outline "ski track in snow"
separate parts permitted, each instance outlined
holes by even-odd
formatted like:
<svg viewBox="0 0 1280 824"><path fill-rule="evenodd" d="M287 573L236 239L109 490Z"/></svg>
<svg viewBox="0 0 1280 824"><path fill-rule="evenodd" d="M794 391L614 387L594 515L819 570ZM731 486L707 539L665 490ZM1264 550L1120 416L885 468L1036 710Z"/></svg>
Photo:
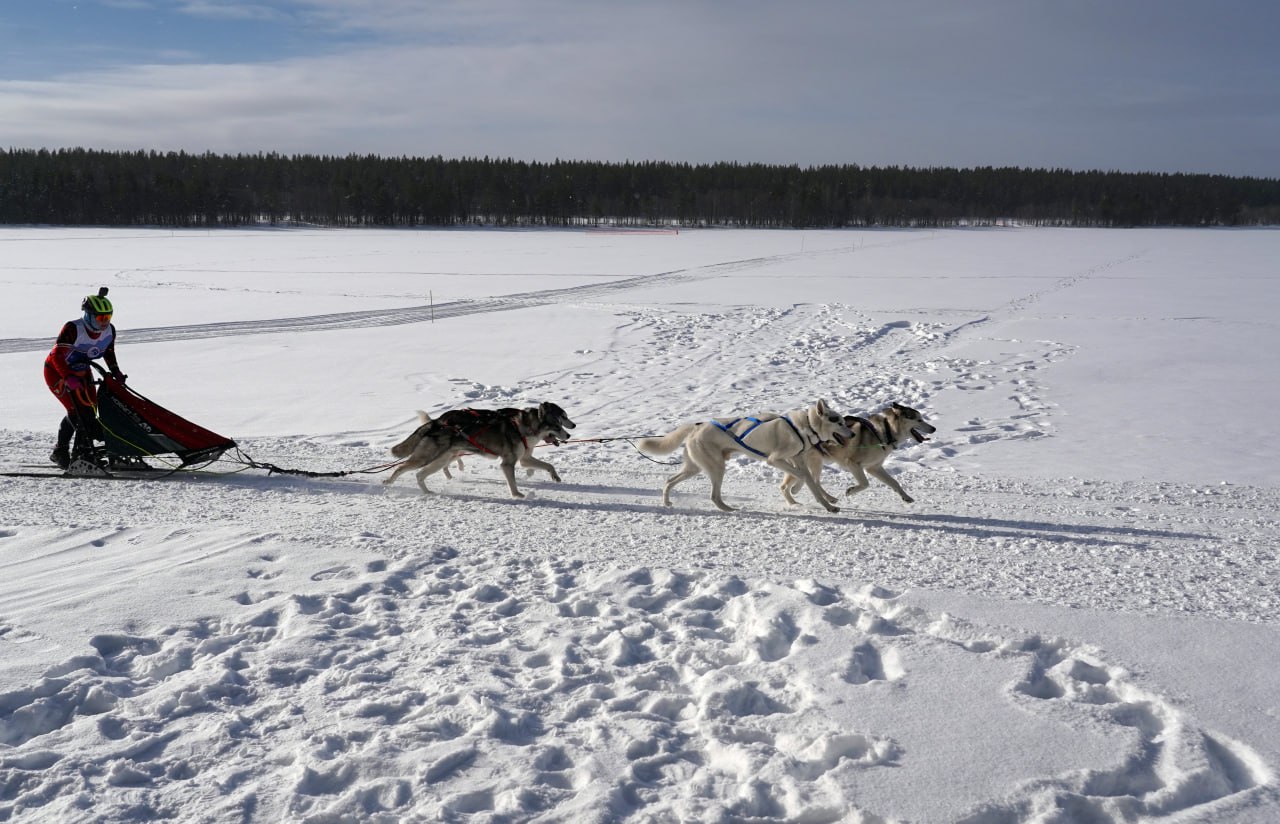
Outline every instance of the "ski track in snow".
<svg viewBox="0 0 1280 824"><path fill-rule="evenodd" d="M302 317L133 329L128 330L128 343L149 343L286 332L310 332L379 327L426 322L500 311L508 311L561 302L588 301L642 286L646 287L723 276L795 255L783 255L720 263L700 267L565 288L512 294L488 299L463 300L425 306L337 313ZM46 350L51 344L47 338L0 338L0 354Z"/></svg>
<svg viewBox="0 0 1280 824"><path fill-rule="evenodd" d="M556 303L587 302L642 287L647 288L726 276L793 259L812 259L849 252L853 246L719 262L701 266L563 288L509 294L491 298L452 301L433 305L325 314L311 316L145 328L128 328L128 343L147 343L287 332L309 332L381 327L428 322L485 313L509 311ZM51 343L49 338L0 338L0 355L47 350ZM857 248L885 247L924 242L929 238L907 236L860 244ZM128 279L132 272L118 272L115 277Z"/></svg>
<svg viewBox="0 0 1280 824"><path fill-rule="evenodd" d="M1247 745L1207 729L1099 649L1070 639L1029 636L915 608L900 591L915 587L972 591L977 568L983 596L1132 612L1189 613L1252 621L1280 621L1273 548L1280 539L1280 497L1274 489L963 476L949 464L994 442L1053 436L1053 404L1037 373L1072 353L1055 341L1017 342L1018 356L981 361L949 355L951 344L1033 304L1042 292L947 323L873 317L848 305L744 306L707 313L610 303L620 322L612 348L574 372L537 374L505 388L454 378L460 406L560 401L579 424L578 436L656 433L704 414L761 412L822 387L835 408L860 414L894 399L926 410L940 391L998 393L1006 414L939 423L936 440L893 455L887 464L919 502L908 509L877 481L836 515L783 505L775 471L744 458L731 462L725 497L745 512L716 513L698 481L677 492L673 510L660 506L661 481L674 469L650 464L624 444L565 446L548 454L567 482L520 479L530 498L512 502L494 465L474 458L455 481L427 480L439 494L424 498L410 482L384 489L377 481L198 476L115 486L107 505L95 480L0 479L2 571L29 579L33 602L58 604L59 557L140 545L165 548L103 572L102 587L128 587L223 554L244 558L244 581L229 583L236 617L98 634L33 682L0 696L0 821L76 820L307 821L895 821L875 804L877 778L930 756L885 719L894 712L948 721L945 705L914 687L931 667L1000 674L1013 723L981 743L957 729L958 744L1016 760L1040 723L1087 730L1091 745L1031 760L1019 787L986 788L976 773L957 780L966 824L1002 824L1065 810L1076 821L1177 820L1274 784L1271 769ZM377 431L304 438L263 438L242 444L248 453L321 470L377 465L404 432ZM435 306L436 319L568 301L619 300L624 290L749 270L771 261L762 257L595 285ZM129 343L425 322L429 307L129 331ZM1 431L0 456L6 464L41 462L48 446L41 434ZM0 603L0 645L61 645L24 627L21 602ZM346 544L378 559L308 568L310 550ZM658 385L682 407L647 410L643 388ZM569 560L555 557L563 533L595 548ZM0 353L44 350L47 339L7 339ZM284 566L305 570L312 586L285 585ZM1068 288L1106 266L1064 277L1046 291ZM37 514L49 488L56 487L59 507ZM573 396L608 398L608 403L572 408ZM827 468L823 483L835 491L846 483ZM1264 541L1236 539L1241 522ZM829 581L875 581L850 589Z"/></svg>

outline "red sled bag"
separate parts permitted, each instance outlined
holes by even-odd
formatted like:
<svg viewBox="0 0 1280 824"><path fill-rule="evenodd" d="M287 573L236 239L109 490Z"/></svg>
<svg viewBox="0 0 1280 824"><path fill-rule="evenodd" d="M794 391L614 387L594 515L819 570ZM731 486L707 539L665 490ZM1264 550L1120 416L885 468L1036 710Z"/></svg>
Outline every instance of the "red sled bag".
<svg viewBox="0 0 1280 824"><path fill-rule="evenodd" d="M157 404L108 374L104 374L98 390L98 414L107 452L123 457L136 458L166 454L175 454L184 466L194 463L213 462L227 450L237 447L234 441L195 424Z"/></svg>

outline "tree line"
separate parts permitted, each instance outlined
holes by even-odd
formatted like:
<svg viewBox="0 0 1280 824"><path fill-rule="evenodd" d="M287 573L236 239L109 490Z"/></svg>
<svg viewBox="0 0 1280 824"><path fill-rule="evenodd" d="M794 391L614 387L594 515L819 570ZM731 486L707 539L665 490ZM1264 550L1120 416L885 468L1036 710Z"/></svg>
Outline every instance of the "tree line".
<svg viewBox="0 0 1280 824"><path fill-rule="evenodd" d="M183 152L13 149L0 152L0 224L23 224L203 227L267 224L310 224L330 227L495 225L499 226L860 227L943 227L1016 221L1023 224L1091 227L1280 225L1280 179L1211 175L982 167L969 169L716 163L699 165L665 162L518 161L513 159L252 154L190 154Z"/></svg>

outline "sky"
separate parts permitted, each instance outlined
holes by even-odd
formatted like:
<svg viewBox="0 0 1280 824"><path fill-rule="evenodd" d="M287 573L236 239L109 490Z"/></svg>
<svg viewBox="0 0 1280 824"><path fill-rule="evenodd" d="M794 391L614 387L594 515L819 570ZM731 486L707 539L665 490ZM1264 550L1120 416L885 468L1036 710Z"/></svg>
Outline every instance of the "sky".
<svg viewBox="0 0 1280 824"><path fill-rule="evenodd" d="M551 159L935 167L1005 166L1280 176L1275 146L1280 145L1280 7L1268 0L1130 0L921 2L641 0L627 3L539 0L6 0L0 8L0 147L385 155Z"/></svg>

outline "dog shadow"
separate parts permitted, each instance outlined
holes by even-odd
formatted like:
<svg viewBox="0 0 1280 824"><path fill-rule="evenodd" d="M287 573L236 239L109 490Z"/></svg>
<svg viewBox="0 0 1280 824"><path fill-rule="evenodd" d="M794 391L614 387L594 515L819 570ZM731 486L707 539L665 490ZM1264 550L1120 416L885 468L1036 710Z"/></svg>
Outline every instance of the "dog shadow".
<svg viewBox="0 0 1280 824"><path fill-rule="evenodd" d="M521 478L518 485L525 492L575 493L620 498L616 501L577 501L559 496L510 498L503 478L472 476L447 482L432 489L434 494L424 497L413 482L389 487L368 476L340 478L310 478L290 476L263 476L231 473L217 477L218 484L329 491L346 494L396 495L429 501L436 496L477 503L567 511L609 511L693 518L734 518L751 522L774 523L781 518L824 525L841 524L867 526L913 533L931 531L978 540L1044 538L1087 547L1111 547L1120 540L1138 548L1160 540L1212 540L1214 536L1200 533L1121 526L994 518L956 513L920 513L851 508L846 500L838 514L795 506L763 504L759 498L725 495L738 510L724 513L713 506L704 493L693 491L673 493L674 507L661 504L661 488L574 482L555 482L543 477Z"/></svg>
<svg viewBox="0 0 1280 824"><path fill-rule="evenodd" d="M1074 535L1077 542L1108 545L1120 537L1133 540L1152 539L1211 540L1214 536L1201 533L1149 529L1132 527L1005 519L937 513L920 513L859 510L860 523L876 523L889 527L938 529L977 538L988 537L1025 538L1030 534L1050 534L1061 539Z"/></svg>
<svg viewBox="0 0 1280 824"><path fill-rule="evenodd" d="M556 483L547 479L525 479L521 484L522 490L538 492L546 491L650 499L653 503L624 500L606 503L542 497L513 498L505 496L505 480L473 477L466 480L461 488L437 490L435 494L458 500L566 511L606 511L655 514L694 518L736 518L756 522L775 522L780 518L830 525L842 523L909 532L932 531L975 539L1023 539L1036 536L1088 547L1110 547L1122 540L1141 547L1150 541L1169 539L1206 540L1214 537L1204 534L1133 527L1007 519L951 514L898 512L852 509L846 504L839 513L804 510L797 506L760 507L758 499L727 495L726 500L739 507L735 512L723 512L715 508L704 495L693 491L673 494L674 505L669 507L661 504L661 490L652 488L565 482ZM473 485L504 491L501 496L467 492L464 487ZM414 487L413 497L425 497Z"/></svg>

